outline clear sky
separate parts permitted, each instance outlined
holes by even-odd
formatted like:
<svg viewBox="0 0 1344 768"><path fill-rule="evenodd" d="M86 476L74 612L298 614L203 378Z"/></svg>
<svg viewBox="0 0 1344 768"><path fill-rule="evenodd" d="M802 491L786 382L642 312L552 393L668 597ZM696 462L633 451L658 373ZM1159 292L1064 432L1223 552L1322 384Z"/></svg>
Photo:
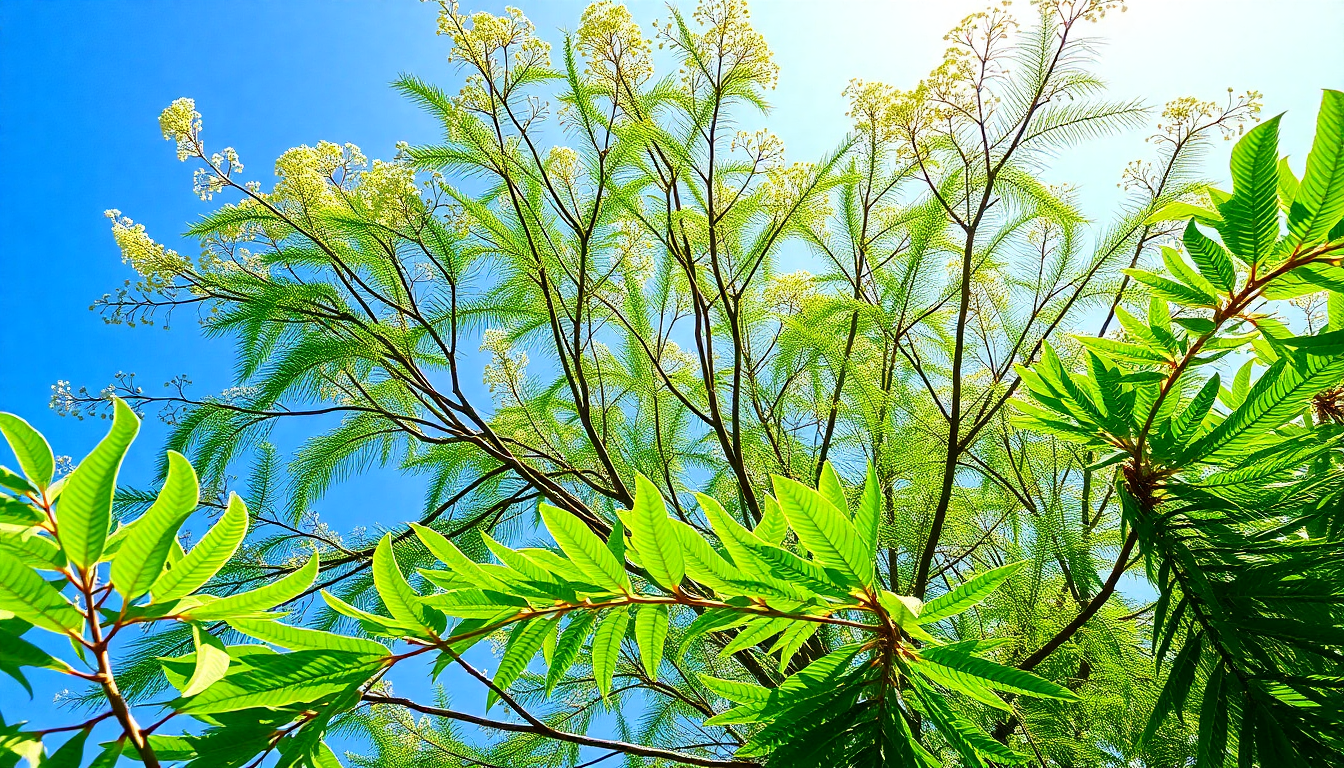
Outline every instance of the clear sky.
<svg viewBox="0 0 1344 768"><path fill-rule="evenodd" d="M175 97L192 96L203 114L206 145L237 147L251 178L268 178L271 163L285 148L322 139L359 144L369 157L389 157L396 141L432 142L436 127L386 85L400 72L411 72L456 90L444 38L434 36L435 4L403 0L204 0L176 4L163 0L0 0L0 410L19 412L50 437L57 453L80 457L101 437L105 424L57 418L46 406L51 384L60 378L96 391L120 371L134 372L150 393L173 375L188 374L200 395L230 386L231 352L222 342L203 339L192 317L178 317L171 330L107 326L87 307L133 274L120 261L102 211L118 207L171 247L193 253L175 234L209 207L190 192L190 173L159 134L155 117ZM1300 173L1322 87L1344 89L1344 0L1133 0L1127 13L1114 13L1094 30L1102 40L1097 68L1117 97L1140 97L1157 107L1173 97L1223 98L1228 87L1263 91L1266 116L1287 110L1283 144ZM812 159L834 146L848 129L841 89L853 76L909 88L939 60L945 31L983 0L755 0L752 17L774 50L782 71L768 125L784 139L792 160ZM1124 164L1148 153L1140 130L1063 154L1049 176L1081 186L1086 212L1102 221L1119 196L1115 185ZM420 487L379 476L376 482L350 482L319 507L326 518L358 525L366 509L418 511ZM515 0L544 33L575 27L584 3L571 0ZM148 418L125 478L145 481L164 430ZM663 3L641 0L629 4L642 23L665 16ZM1229 143L1209 158L1210 175L1223 176ZM501 3L462 1L463 8L499 11ZM17 690L0 681L0 698Z"/></svg>

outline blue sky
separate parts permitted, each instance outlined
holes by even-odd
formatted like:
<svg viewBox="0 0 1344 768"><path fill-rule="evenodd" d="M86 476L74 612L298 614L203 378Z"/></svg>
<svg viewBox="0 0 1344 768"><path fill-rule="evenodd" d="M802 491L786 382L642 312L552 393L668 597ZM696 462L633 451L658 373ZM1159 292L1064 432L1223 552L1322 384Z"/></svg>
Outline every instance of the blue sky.
<svg viewBox="0 0 1344 768"><path fill-rule="evenodd" d="M0 1L0 399L0 409L20 413L48 435L58 453L80 457L98 440L104 425L59 418L45 406L57 378L98 390L119 371L133 372L151 393L173 375L188 374L201 394L231 385L231 352L223 342L203 339L191 317L178 317L171 330L107 326L87 307L133 274L120 261L102 211L118 207L170 246L193 252L174 235L209 207L190 192L190 167L178 162L156 127L158 111L178 96L193 96L203 116L208 147L236 146L252 178L267 178L272 160L290 146L324 139L355 142L371 157L389 157L396 141L433 141L435 126L387 86L399 72L412 72L455 90L444 38L433 35L436 5L412 0L158 1ZM1117 97L1139 96L1155 105L1181 95L1220 99L1229 87L1264 91L1266 116L1287 110L1283 145L1300 171L1322 87L1344 88L1344 2L1330 0L1136 0L1127 13L1110 15L1096 31L1103 38L1098 69ZM841 89L852 76L908 87L939 60L945 30L982 3L960 0L756 0L753 17L774 50L782 71L768 123L784 140L792 159L810 159L834 147L847 128ZM1120 194L1114 185L1125 162L1147 154L1141 130L1062 154L1050 176L1080 185L1085 211L1103 221ZM326 517L357 525L368 506L417 512L420 487L380 476L348 484L320 508ZM575 26L583 3L564 0L515 0L546 34ZM125 475L132 482L146 481L164 429L148 418ZM661 2L630 3L642 23L664 15ZM1209 160L1211 176L1220 177L1230 145L1220 145ZM497 11L502 3L463 3L463 7ZM40 695L33 712L47 716L48 699ZM16 689L0 682L0 695L7 699Z"/></svg>

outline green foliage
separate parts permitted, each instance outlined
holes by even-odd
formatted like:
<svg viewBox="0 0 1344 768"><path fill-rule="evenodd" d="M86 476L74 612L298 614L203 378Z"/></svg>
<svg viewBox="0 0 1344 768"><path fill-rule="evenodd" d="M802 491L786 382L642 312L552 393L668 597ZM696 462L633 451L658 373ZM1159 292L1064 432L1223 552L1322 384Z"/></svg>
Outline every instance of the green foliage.
<svg viewBox="0 0 1344 768"><path fill-rule="evenodd" d="M119 382L123 403L58 389L58 409L114 414L114 441L54 484L50 448L15 416L0 419L24 475L0 468L0 561L5 577L2 670L24 684L31 665L117 681L79 695L84 704L168 705L173 717L149 734L112 712L124 735L101 754L207 766L578 766L621 754L632 765L1042 766L1331 765L1339 762L1339 384L1344 375L1340 95L1328 91L1302 179L1278 152L1278 117L1255 127L1259 94L1168 103L1153 141L1156 157L1126 167L1126 201L1108 226L1086 220L1069 186L1047 183L1055 152L1148 119L1143 104L1100 99L1086 30L1113 2L1039 3L1022 31L1002 7L966 19L932 74L910 90L856 81L847 90L853 132L814 163L788 163L777 137L754 129L777 70L741 4L710 2L657 28L657 40L681 72L657 75L649 41L624 5L597 2L552 54L523 16L468 15L445 3L439 20L466 83L456 95L410 75L395 86L442 126L442 140L369 163L353 145L298 146L279 157L274 188L244 182L232 154L206 152L192 101L179 99L160 118L163 130L199 167L197 190L234 199L188 228L204 253L189 262L122 218L113 233L142 281L99 303L110 322L156 322L181 309L236 345L236 387L198 398L177 378L164 399ZM368 528L338 535L316 516L327 492L377 466L424 480L423 510L371 510ZM112 490L132 411L158 404L172 427L158 491ZM488 689L485 714L391 693L405 659L426 661L434 678L454 666ZM1231 194L1206 185L1197 167L1212 138L1246 130L1233 152ZM85 653L66 666L21 637L33 625L76 638ZM197 509L217 522L186 552L177 534ZM44 735L0 725L11 753L40 751ZM358 732L370 754L335 756L323 739ZM1118 588L1147 575L1159 598L1146 606ZM463 657L488 645L497 659L489 675ZM298 432L307 438L288 455L270 440Z"/></svg>
<svg viewBox="0 0 1344 768"><path fill-rule="evenodd" d="M1336 676L1344 657L1344 615L1341 611L1344 477L1339 471L1341 428L1337 404L1344 378L1344 356L1333 341L1334 330L1294 337L1259 303L1267 296L1297 295L1293 280L1315 285L1338 264L1344 241L1306 234L1319 226L1334 227L1341 213L1332 176L1344 130L1338 115L1344 94L1326 90L1306 182L1280 203L1276 179L1278 118L1257 127L1238 143L1232 154L1233 193L1218 205L1221 218L1210 223L1227 249L1201 232L1193 220L1186 228L1184 246L1218 294L1210 295L1188 274L1172 271L1182 290L1162 290L1144 321L1125 323L1126 332L1153 346L1165 346L1164 360L1150 362L1082 340L1094 353L1082 373L1071 372L1052 355L1025 378L1035 405L1023 404L1021 423L1118 455L1117 493L1154 585L1160 590L1151 637L1157 663L1169 670L1141 738L1151 741L1168 718L1190 715L1198 720L1198 765L1335 765L1344 759L1344 706ZM1249 354L1231 390L1219 395L1218 362L1231 352ZM1227 250L1244 266L1235 271Z"/></svg>

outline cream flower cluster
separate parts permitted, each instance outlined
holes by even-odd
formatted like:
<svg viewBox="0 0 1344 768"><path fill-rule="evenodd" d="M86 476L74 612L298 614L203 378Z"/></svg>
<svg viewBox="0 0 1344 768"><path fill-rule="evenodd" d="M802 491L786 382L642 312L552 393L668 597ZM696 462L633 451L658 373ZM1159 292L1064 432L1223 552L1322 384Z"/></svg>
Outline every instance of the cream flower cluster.
<svg viewBox="0 0 1344 768"><path fill-rule="evenodd" d="M386 162L375 159L366 171L361 172L356 192L362 203L369 211L376 222L389 227L403 226L410 221L412 212L419 207L419 188L416 183L414 170L405 164L393 162Z"/></svg>
<svg viewBox="0 0 1344 768"><path fill-rule="evenodd" d="M335 200L337 186L368 162L358 147L348 142L344 146L328 141L320 141L316 147L303 145L289 149L278 158L275 165L275 174L280 177L273 194L277 202L294 201L307 206L319 206Z"/></svg>
<svg viewBox="0 0 1344 768"><path fill-rule="evenodd" d="M781 314L792 314L797 312L807 300L816 294L817 283L812 273L801 270L772 276L762 292L762 301L771 310Z"/></svg>
<svg viewBox="0 0 1344 768"><path fill-rule="evenodd" d="M483 368L483 381L491 393L496 393L500 387L509 390L517 387L529 362L528 356L523 352L514 350L507 332L500 329L486 329L483 334L480 350L491 354L492 361Z"/></svg>
<svg viewBox="0 0 1344 768"><path fill-rule="evenodd" d="M780 167L784 160L784 144L780 138L767 130L762 129L754 132L740 131L736 134L731 144L732 150L743 149L760 167L768 169Z"/></svg>
<svg viewBox="0 0 1344 768"><path fill-rule="evenodd" d="M534 67L550 67L550 45L536 36L534 24L516 7L506 6L504 16L496 16L487 12L478 12L465 16L459 12L456 0L449 1L443 0L438 20L438 34L448 35L452 43L448 61L464 61L493 74L502 68L502 63L494 60L495 53L512 54L511 69L519 71Z"/></svg>
<svg viewBox="0 0 1344 768"><path fill-rule="evenodd" d="M199 144L199 134L202 126L200 113L196 111L194 100L190 98L179 98L171 103L159 116L159 125L165 139L176 142L178 160L183 161L197 151Z"/></svg>
<svg viewBox="0 0 1344 768"><path fill-rule="evenodd" d="M141 288L148 290L160 290L170 285L175 277L190 269L190 263L176 252L154 241L147 233L143 224L136 224L130 218L122 216L120 210L110 209L105 212L105 216L112 221L113 238L121 251L123 262L131 265L142 278Z"/></svg>
<svg viewBox="0 0 1344 768"><path fill-rule="evenodd" d="M643 36L637 23L625 5L606 0L598 0L584 10L577 33L575 47L588 62L585 72L616 92L618 85L622 80L634 87L651 78L654 73L650 41Z"/></svg>

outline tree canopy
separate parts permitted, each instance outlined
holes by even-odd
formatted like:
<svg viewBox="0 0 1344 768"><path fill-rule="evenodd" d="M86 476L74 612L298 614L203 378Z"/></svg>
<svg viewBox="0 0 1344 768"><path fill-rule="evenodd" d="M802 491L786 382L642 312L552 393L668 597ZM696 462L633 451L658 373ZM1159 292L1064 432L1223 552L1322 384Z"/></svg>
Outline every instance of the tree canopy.
<svg viewBox="0 0 1344 768"><path fill-rule="evenodd" d="M179 378L160 396L124 380L97 394L58 386L52 405L64 414L110 417L108 436L66 475L43 437L18 415L0 414L18 468L0 474L0 669L31 690L25 668L45 668L84 681L89 719L49 730L25 729L8 701L0 725L0 764L191 766L582 766L616 756L635 766L1335 766L1344 762L1344 266L1344 93L1326 90L1305 165L1279 155L1279 116L1260 122L1258 92L1167 103L1151 136L1154 156L1126 167L1124 206L1102 225L1082 215L1074 188L1040 180L1059 151L1153 119L1141 100L1111 100L1092 72L1090 26L1120 5L1113 0L1041 0L1022 25L1003 6L970 16L950 32L944 60L909 91L857 79L846 88L853 130L814 162L792 162L769 130L747 130L767 112L778 69L741 0L704 0L688 18L673 8L650 40L624 5L598 0L554 50L516 8L499 17L443 3L438 23L466 83L456 95L410 74L395 86L439 121L443 138L372 162L352 143L294 147L276 160L273 188L248 179L235 149L207 150L194 101L179 98L159 118L202 199L229 199L187 229L202 255L183 257L118 211L108 211L115 240L139 279L95 304L110 323L165 324L184 312L236 346L236 386L202 398ZM422 510L371 510L362 529L338 534L312 512L335 487L377 467L424 479ZM435 678L454 667L489 694L485 714L398 694L388 682L412 668ZM172 425L155 490L118 486L118 469L149 410ZM1233 139L1230 193L1205 182L1199 166L1214 138ZM193 514L212 523L194 546L178 535ZM486 641L497 655L490 673L463 656ZM1124 577L1150 585L1152 602L1119 590ZM307 436L293 451L280 447L280 426ZM54 654L49 635L66 637L74 653Z"/></svg>

